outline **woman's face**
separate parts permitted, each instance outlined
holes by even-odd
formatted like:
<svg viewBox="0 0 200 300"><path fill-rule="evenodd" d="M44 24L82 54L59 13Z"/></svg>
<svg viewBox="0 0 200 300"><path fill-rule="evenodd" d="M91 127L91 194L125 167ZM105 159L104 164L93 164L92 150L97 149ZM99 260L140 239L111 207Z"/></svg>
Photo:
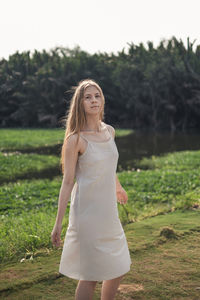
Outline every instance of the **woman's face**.
<svg viewBox="0 0 200 300"><path fill-rule="evenodd" d="M83 102L84 108L86 114L98 114L101 112L103 104L103 100L99 91L95 86L90 86L85 89L84 94Z"/></svg>

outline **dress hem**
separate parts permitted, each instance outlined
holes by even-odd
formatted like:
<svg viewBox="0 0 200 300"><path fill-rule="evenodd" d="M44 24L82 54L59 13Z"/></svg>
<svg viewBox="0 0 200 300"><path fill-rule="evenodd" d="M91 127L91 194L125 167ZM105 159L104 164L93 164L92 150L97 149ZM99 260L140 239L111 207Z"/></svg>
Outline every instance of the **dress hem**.
<svg viewBox="0 0 200 300"><path fill-rule="evenodd" d="M98 281L109 280L119 277L125 274L130 271L131 268L130 267L132 263L131 263L128 269L129 270L124 271L124 272L117 275L112 276L108 278L109 277L105 277L102 279L95 279L87 278L79 276L67 274L66 272L59 271L59 273L61 273L63 275L73 279L80 280L94 281Z"/></svg>

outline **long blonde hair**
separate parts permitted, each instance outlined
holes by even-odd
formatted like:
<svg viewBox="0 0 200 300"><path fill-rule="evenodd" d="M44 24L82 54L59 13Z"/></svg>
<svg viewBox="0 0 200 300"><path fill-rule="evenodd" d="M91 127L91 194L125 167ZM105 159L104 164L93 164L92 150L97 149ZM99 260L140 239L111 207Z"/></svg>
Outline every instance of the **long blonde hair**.
<svg viewBox="0 0 200 300"><path fill-rule="evenodd" d="M103 121L104 119L104 110L105 100L102 89L101 88L97 82L92 79L88 78L80 81L77 86L72 87L72 90L74 90L74 93L71 99L69 108L64 119L65 121L65 134L63 143L61 151L61 157L60 161L62 174L64 174L64 158L65 148L66 142L68 137L76 133L78 134L77 143L78 143L80 135L80 130L85 126L86 122L86 117L83 104L83 100L85 89L90 86L94 86L99 90L103 104L102 102L102 109L99 115L99 120Z"/></svg>

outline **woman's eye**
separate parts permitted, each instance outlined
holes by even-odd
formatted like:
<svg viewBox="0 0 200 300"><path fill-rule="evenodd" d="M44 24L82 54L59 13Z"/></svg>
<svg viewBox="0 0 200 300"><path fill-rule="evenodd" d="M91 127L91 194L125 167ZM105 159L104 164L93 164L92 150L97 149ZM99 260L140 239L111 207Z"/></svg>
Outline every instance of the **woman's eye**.
<svg viewBox="0 0 200 300"><path fill-rule="evenodd" d="M86 96L85 99L91 99L91 97L90 96ZM98 97L99 99L100 95L96 95L95 97L97 98Z"/></svg>

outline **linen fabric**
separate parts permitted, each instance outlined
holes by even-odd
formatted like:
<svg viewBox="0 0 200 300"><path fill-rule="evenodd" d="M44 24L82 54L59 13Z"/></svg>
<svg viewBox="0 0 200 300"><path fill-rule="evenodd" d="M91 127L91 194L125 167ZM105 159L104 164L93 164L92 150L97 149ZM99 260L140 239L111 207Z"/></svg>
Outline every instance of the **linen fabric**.
<svg viewBox="0 0 200 300"><path fill-rule="evenodd" d="M64 275L74 279L83 280L99 281L112 279L120 276L126 273L130 270L131 260L126 237L118 213L116 189L116 172L119 155L115 141L108 129L110 139L103 142L96 142L89 140L83 133L81 136L87 143L87 147L84 153L79 155L75 171L76 181L72 189L70 201L69 221L64 241L59 268L59 272Z"/></svg>

